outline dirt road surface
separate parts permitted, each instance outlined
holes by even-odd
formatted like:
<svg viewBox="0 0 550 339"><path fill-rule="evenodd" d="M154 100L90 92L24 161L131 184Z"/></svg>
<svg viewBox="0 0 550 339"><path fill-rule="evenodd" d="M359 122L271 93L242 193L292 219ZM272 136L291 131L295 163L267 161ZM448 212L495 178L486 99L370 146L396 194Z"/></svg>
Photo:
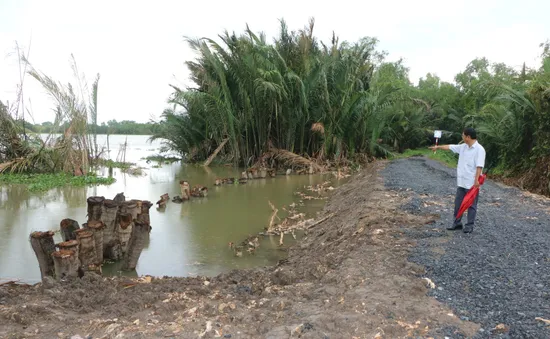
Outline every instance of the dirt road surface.
<svg viewBox="0 0 550 339"><path fill-rule="evenodd" d="M410 159L390 163L378 162L352 178L350 182L336 189L318 218L329 217L310 229L304 239L289 251L289 257L276 266L244 271L236 271L211 278L104 278L94 275L59 283L49 280L33 286L7 284L0 286L0 338L436 338L496 337L523 338L548 338L550 334L546 324L534 317L550 318L548 294L549 260L548 201L490 183L484 185L479 206L479 225L471 235L443 230L450 219L451 197L456 186L453 171L424 159Z"/></svg>

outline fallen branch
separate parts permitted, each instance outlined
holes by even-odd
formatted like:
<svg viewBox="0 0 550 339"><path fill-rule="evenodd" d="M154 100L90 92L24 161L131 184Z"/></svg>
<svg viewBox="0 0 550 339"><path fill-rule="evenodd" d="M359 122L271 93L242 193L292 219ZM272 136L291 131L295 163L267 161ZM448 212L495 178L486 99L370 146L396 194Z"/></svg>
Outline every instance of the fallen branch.
<svg viewBox="0 0 550 339"><path fill-rule="evenodd" d="M203 165L204 166L206 167L210 165L210 164L221 150L222 150L225 145L229 140L229 138L225 138L216 149L208 158Z"/></svg>
<svg viewBox="0 0 550 339"><path fill-rule="evenodd" d="M273 212L270 218L270 222L268 228L268 232L271 232L274 224L275 218L276 217L277 217L278 210L269 200L268 202Z"/></svg>
<svg viewBox="0 0 550 339"><path fill-rule="evenodd" d="M334 216L335 214L336 213L332 213L316 221L312 224L307 227L307 229L310 229L321 223Z"/></svg>
<svg viewBox="0 0 550 339"><path fill-rule="evenodd" d="M546 325L550 326L550 320L539 317L536 317L535 320L541 321L545 323Z"/></svg>

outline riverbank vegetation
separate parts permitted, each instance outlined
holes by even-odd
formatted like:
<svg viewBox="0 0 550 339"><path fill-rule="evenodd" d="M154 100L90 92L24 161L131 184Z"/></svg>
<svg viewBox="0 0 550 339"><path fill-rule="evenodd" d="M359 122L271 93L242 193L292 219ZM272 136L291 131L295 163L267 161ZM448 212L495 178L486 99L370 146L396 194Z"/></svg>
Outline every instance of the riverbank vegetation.
<svg viewBox="0 0 550 339"><path fill-rule="evenodd" d="M335 34L327 44L315 37L313 20L305 28L292 32L282 20L279 35L272 41L248 28L241 35L225 32L216 38L187 38L187 42L197 55L196 59L187 63L194 85L188 89L175 87L153 137L165 139L167 148L180 153L187 161L203 162L216 151L218 160L248 167L260 161L273 150L285 150L319 163L337 163L384 157L410 149L424 148L433 143L433 130L444 130L442 143L459 142L463 127L473 126L478 130L480 140L487 150L488 171L518 178L525 187L549 195L550 107L550 52L548 43L542 45L541 66L533 68L518 68L481 58L471 61L452 83L441 81L435 74L428 74L415 85L410 82L407 68L402 61L391 62L386 60L386 53L378 50L376 38L366 37L354 42L341 42Z"/></svg>
<svg viewBox="0 0 550 339"><path fill-rule="evenodd" d="M155 133L156 124L150 122L146 123L141 123L126 120L122 121L108 120L110 121L95 125L88 124L89 128L94 130L97 135L151 135ZM32 124L28 122L18 121L17 123L25 127L28 132L45 134L56 133L62 133L70 127L70 123L66 122L61 125L55 125L51 122L44 122L40 124Z"/></svg>
<svg viewBox="0 0 550 339"><path fill-rule="evenodd" d="M19 87L18 100L9 107L0 102L0 183L19 184L28 184L30 190L38 191L68 184L75 186L90 184L109 184L114 182L114 178L101 178L94 175L93 166L98 165L105 150L97 146L97 99L99 76L98 74L90 88L83 75L79 74L76 62L72 59L72 67L76 81L74 85L70 83L65 85L34 69L23 56L21 62L26 73L39 83L55 103L55 112L54 131L58 131L63 126L61 135L49 134L44 138L39 135L27 133L27 124L18 122L25 121L24 116L25 111L22 99L23 95L22 86Z"/></svg>

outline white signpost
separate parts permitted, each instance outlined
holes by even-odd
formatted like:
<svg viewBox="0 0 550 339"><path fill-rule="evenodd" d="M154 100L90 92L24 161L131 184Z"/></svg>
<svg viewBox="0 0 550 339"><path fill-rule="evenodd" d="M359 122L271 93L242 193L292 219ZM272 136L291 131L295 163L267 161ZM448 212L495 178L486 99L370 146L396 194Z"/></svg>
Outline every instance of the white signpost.
<svg viewBox="0 0 550 339"><path fill-rule="evenodd" d="M436 147L438 144L439 139L442 137L442 131L440 130L435 130L434 133L434 137L436 140ZM436 152L436 150L434 150L434 155Z"/></svg>

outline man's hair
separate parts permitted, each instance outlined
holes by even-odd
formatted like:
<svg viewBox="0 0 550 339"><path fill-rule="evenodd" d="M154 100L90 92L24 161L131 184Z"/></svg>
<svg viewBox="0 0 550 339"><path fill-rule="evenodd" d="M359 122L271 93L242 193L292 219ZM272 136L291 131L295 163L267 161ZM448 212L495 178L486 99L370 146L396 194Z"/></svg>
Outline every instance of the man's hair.
<svg viewBox="0 0 550 339"><path fill-rule="evenodd" d="M463 130L463 134L466 136L470 136L472 140L477 138L477 136L476 132L474 128L468 127Z"/></svg>

